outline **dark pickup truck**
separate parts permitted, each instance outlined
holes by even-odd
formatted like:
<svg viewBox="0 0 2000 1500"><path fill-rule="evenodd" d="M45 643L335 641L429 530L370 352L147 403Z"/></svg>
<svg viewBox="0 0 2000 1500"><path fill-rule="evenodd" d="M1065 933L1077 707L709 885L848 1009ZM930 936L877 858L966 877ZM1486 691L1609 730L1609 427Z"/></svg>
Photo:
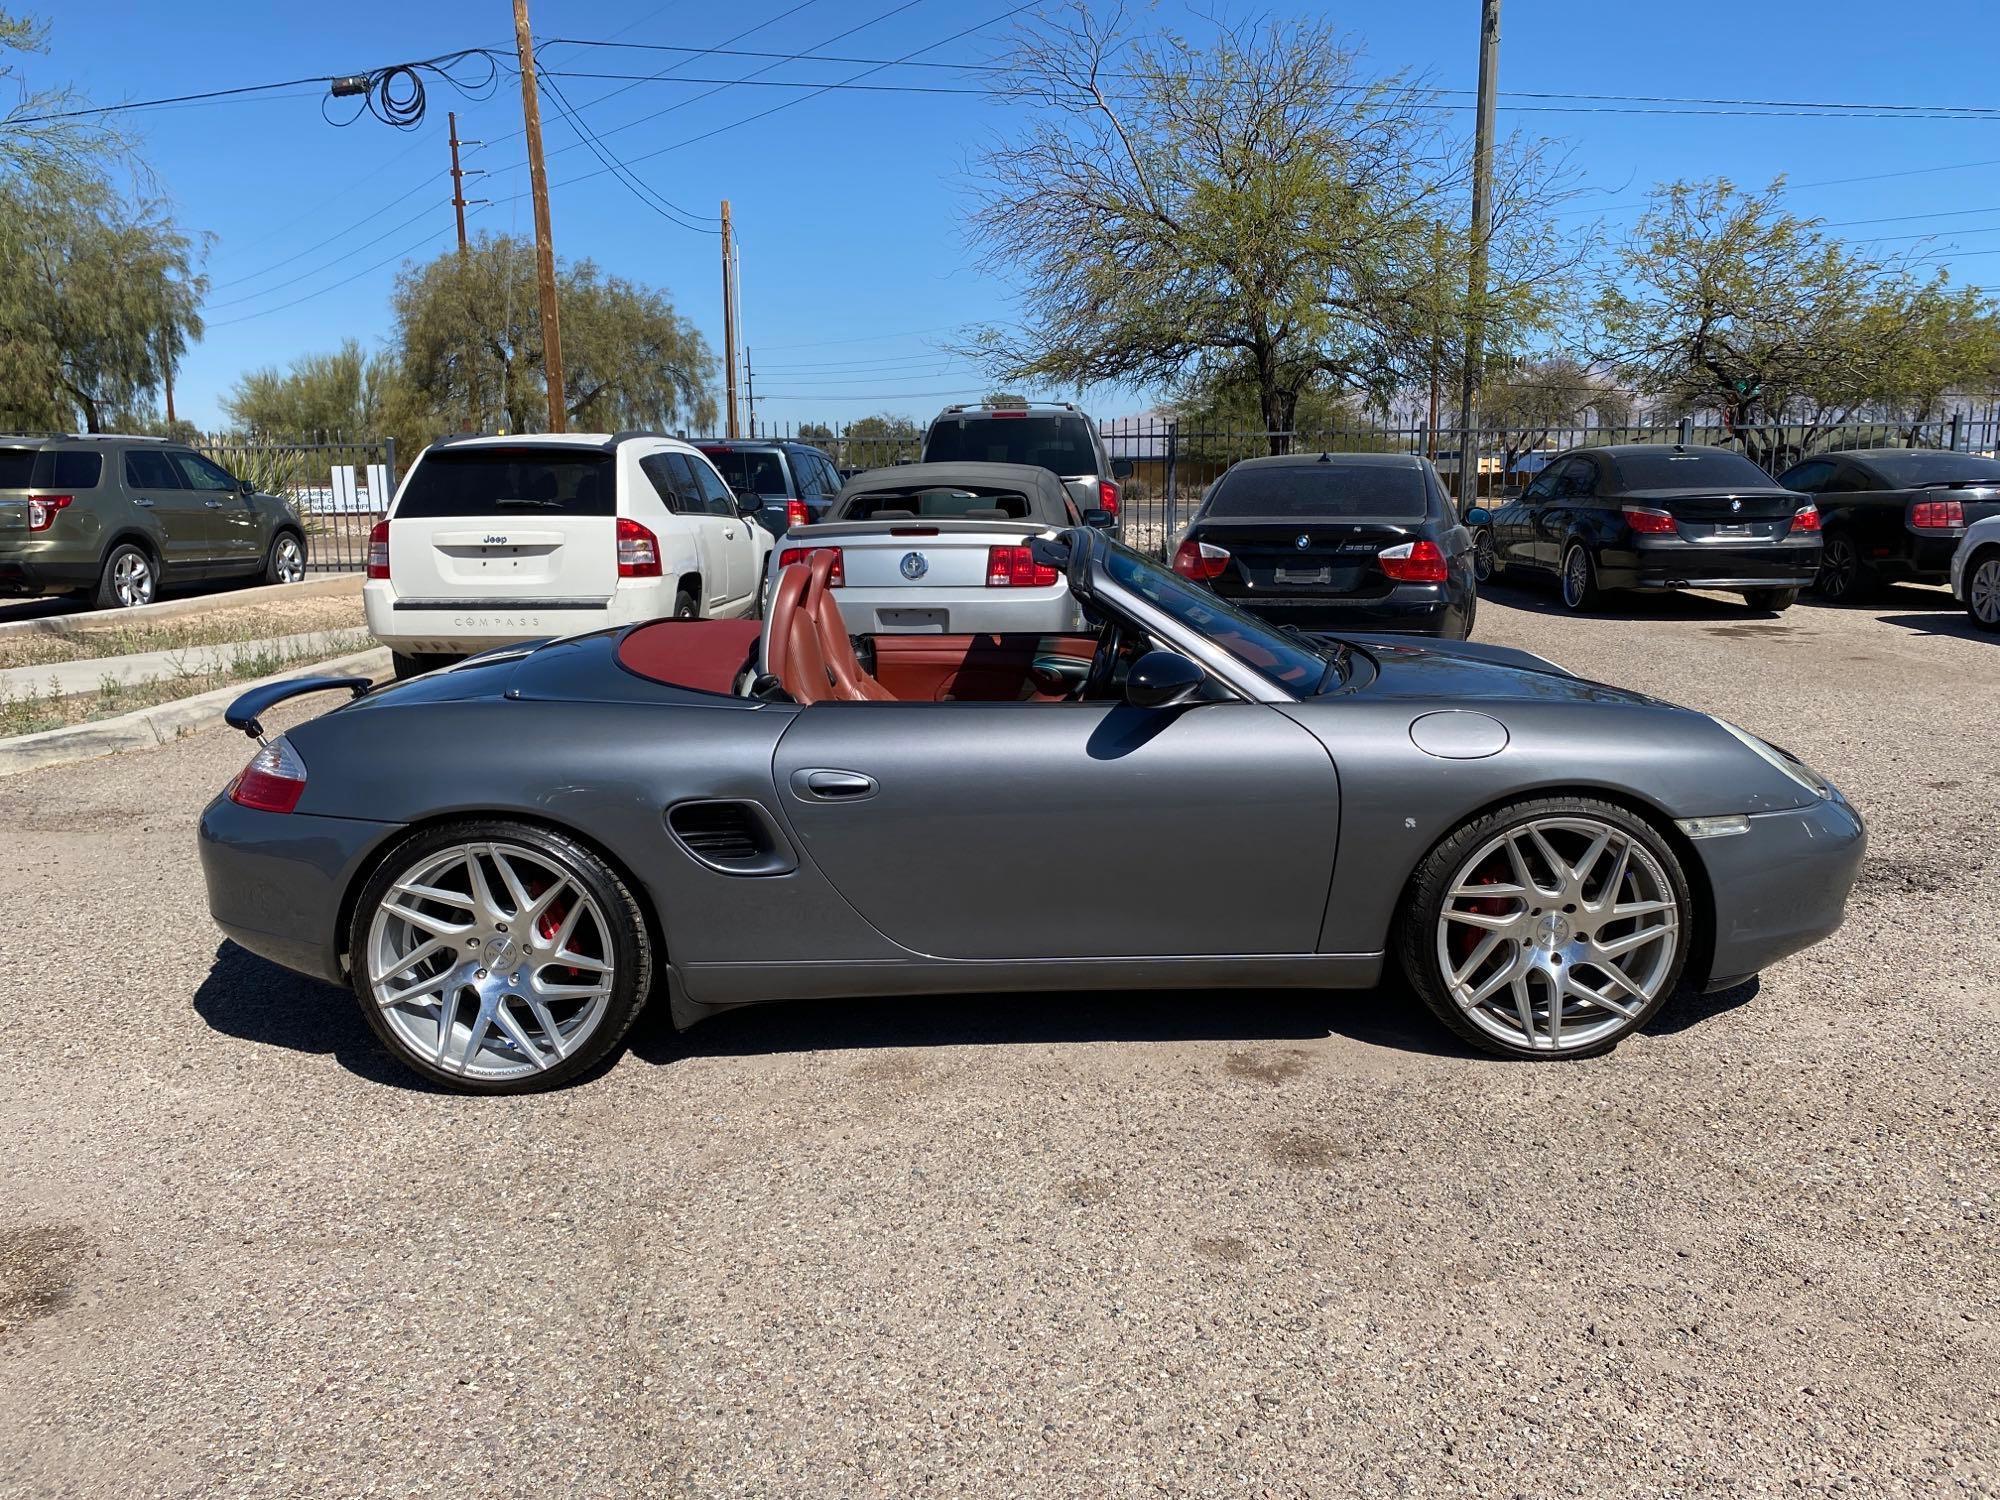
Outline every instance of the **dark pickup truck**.
<svg viewBox="0 0 2000 1500"><path fill-rule="evenodd" d="M2000 460L1959 452L1917 449L1871 449L1817 454L1791 467L1778 480L1785 488L1813 496L1821 515L1823 552L1814 590L1829 602L1848 603L1864 600L1883 582L1947 583L1951 558L1971 523L2000 513Z"/></svg>

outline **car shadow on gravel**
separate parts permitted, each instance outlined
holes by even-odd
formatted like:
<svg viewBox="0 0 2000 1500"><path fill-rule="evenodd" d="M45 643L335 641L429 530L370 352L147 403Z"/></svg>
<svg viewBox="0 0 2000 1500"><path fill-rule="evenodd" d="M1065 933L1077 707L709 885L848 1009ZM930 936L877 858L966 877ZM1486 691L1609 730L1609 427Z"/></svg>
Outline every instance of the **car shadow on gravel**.
<svg viewBox="0 0 2000 1500"><path fill-rule="evenodd" d="M1580 615L1564 606L1552 583L1544 587L1534 583L1491 580L1479 586L1480 599L1526 612L1554 616L1618 621L1662 620L1711 621L1776 620L1782 616L1750 608L1740 596L1703 594L1674 591L1619 591L1603 594L1594 607Z"/></svg>
<svg viewBox="0 0 2000 1500"><path fill-rule="evenodd" d="M1921 635L1948 637L1991 643L2000 641L1994 632L1978 628L1954 599L1950 611L1941 608L1923 613L1885 614L1879 617L1883 623L1900 627Z"/></svg>

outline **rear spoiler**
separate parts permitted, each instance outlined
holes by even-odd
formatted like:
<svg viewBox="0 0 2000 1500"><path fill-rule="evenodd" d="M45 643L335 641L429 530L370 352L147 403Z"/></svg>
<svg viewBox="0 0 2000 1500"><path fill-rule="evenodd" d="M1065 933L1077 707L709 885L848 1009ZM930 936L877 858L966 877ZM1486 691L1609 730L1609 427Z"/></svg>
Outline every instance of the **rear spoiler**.
<svg viewBox="0 0 2000 1500"><path fill-rule="evenodd" d="M230 704L224 715L226 723L262 743L266 733L258 715L279 703L300 695L346 688L356 700L371 690L372 679L365 677L325 677L297 679L267 684L245 693Z"/></svg>

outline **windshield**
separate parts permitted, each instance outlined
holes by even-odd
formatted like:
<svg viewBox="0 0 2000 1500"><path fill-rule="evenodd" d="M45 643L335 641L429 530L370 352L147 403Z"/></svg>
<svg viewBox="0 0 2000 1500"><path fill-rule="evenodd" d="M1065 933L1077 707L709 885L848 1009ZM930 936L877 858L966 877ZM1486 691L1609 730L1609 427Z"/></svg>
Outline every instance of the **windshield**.
<svg viewBox="0 0 2000 1500"><path fill-rule="evenodd" d="M1894 488L1955 485L2000 485L2000 462L1975 455L1940 451L1906 451L1871 452L1865 461Z"/></svg>
<svg viewBox="0 0 2000 1500"><path fill-rule="evenodd" d="M494 447L430 450L417 462L395 509L396 518L436 518L518 512L604 517L614 516L616 500L612 457L603 451L552 446Z"/></svg>
<svg viewBox="0 0 2000 1500"><path fill-rule="evenodd" d="M703 452L708 456L732 491L753 493L761 497L786 497L790 494L782 463L775 451L748 451L704 447Z"/></svg>
<svg viewBox="0 0 2000 1500"><path fill-rule="evenodd" d="M1326 676L1333 657L1303 636L1291 634L1238 610L1210 592L1184 580L1109 539L1100 537L1104 567L1112 579L1275 683L1301 697L1312 695Z"/></svg>
<svg viewBox="0 0 2000 1500"><path fill-rule="evenodd" d="M940 419L930 430L922 454L923 462L987 462L1031 465L1044 468L1060 476L1077 477L1094 474L1097 463L1088 425L1080 416L1012 416L972 415Z"/></svg>
<svg viewBox="0 0 2000 1500"><path fill-rule="evenodd" d="M1311 463L1241 464L1228 471L1212 490L1204 512L1207 517L1301 519L1367 517L1421 520L1426 510L1426 484L1416 464L1344 463L1336 457Z"/></svg>
<svg viewBox="0 0 2000 1500"><path fill-rule="evenodd" d="M1741 455L1726 450L1664 447L1653 450L1626 451L1615 455L1619 492L1679 488L1776 489L1776 482L1754 463Z"/></svg>

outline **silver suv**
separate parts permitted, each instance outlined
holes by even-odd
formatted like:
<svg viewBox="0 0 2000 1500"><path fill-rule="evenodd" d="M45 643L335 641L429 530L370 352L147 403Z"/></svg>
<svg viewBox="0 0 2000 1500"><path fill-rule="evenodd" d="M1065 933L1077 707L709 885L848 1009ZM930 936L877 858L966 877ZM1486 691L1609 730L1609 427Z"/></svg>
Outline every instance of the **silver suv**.
<svg viewBox="0 0 2000 1500"><path fill-rule="evenodd" d="M966 403L949 406L934 419L925 435L921 455L923 463L958 462L1025 464L1047 469L1061 478L1087 523L1119 536L1121 528L1122 481L1133 472L1129 459L1112 460L1092 419L1073 403Z"/></svg>
<svg viewBox="0 0 2000 1500"><path fill-rule="evenodd" d="M155 438L109 435L0 436L0 596L73 592L102 608L139 606L153 602L161 588L231 578L270 583L296 582L304 576L307 555L304 524L288 500L263 494L186 445Z"/></svg>

